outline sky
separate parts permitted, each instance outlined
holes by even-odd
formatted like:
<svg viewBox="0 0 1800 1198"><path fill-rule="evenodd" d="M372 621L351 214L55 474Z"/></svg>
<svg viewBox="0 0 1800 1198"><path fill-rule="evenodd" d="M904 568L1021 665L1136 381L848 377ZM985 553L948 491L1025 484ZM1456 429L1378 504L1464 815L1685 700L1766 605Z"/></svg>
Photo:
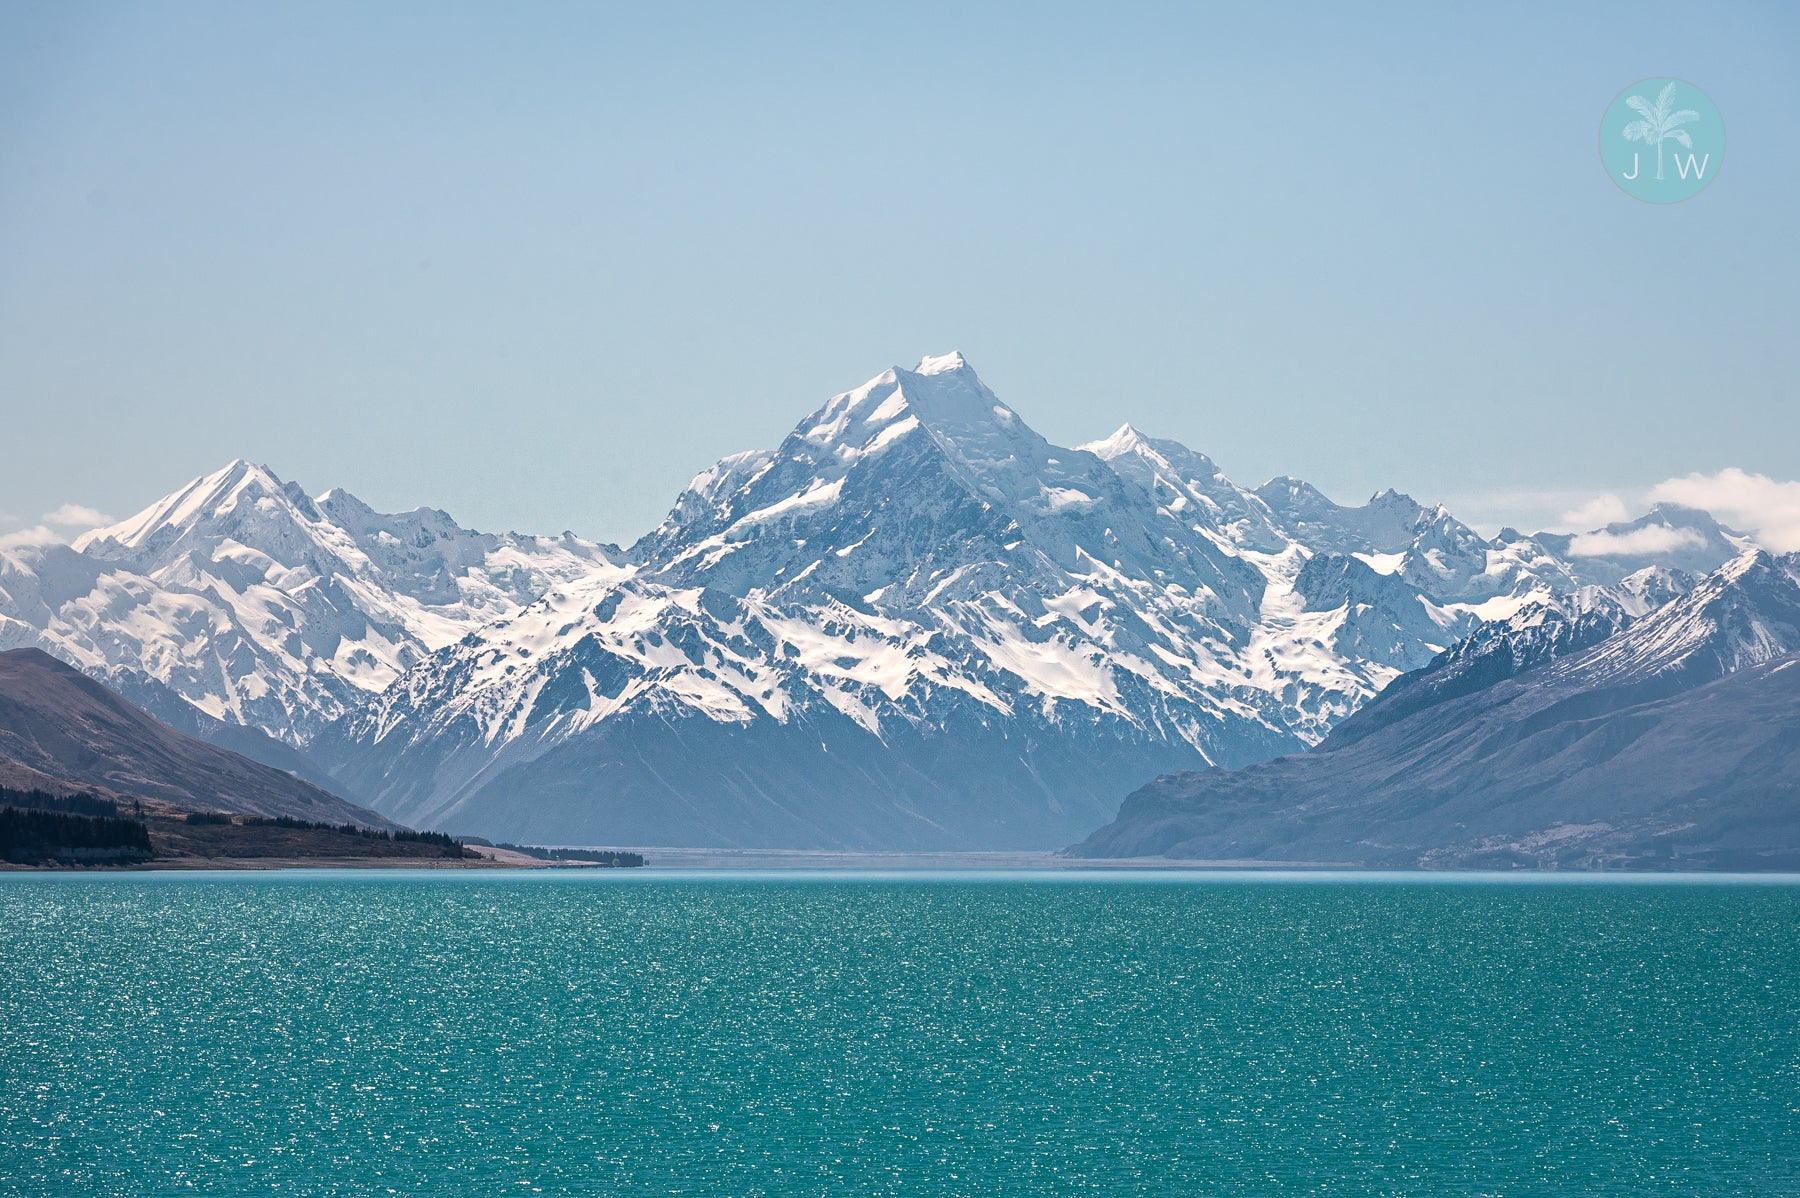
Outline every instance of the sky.
<svg viewBox="0 0 1800 1198"><path fill-rule="evenodd" d="M631 540L657 523L686 481L721 455L774 444L819 402L888 368L959 348L996 392L1053 442L1095 440L1125 422L1209 454L1239 483L1295 474L1346 503L1392 485L1484 529L1562 527L1639 512L1653 498L1707 503L1800 549L1800 221L1800 9L1784 5L1380 6L1380 17L1338 6L1077 5L37 4L15 0L0 14L0 533L46 526L59 535L136 510L191 478L246 456L317 493L341 485L382 510L441 506L467 526ZM1658 75L1698 84L1723 113L1729 148L1716 182L1684 204L1646 205L1612 185L1596 152L1600 115L1623 88Z"/></svg>

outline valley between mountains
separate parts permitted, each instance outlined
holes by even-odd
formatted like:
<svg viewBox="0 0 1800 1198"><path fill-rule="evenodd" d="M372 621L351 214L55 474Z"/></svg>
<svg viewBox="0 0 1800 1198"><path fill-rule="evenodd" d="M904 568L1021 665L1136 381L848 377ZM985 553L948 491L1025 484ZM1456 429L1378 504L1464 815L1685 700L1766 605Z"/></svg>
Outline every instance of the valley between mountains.
<svg viewBox="0 0 1800 1198"><path fill-rule="evenodd" d="M1391 490L1343 507L1296 478L1241 487L1203 454L1130 427L1078 448L1052 445L954 353L883 373L812 410L773 448L726 457L695 476L661 524L626 549L578 538L475 533L433 508L385 515L336 488L318 495L241 460L73 543L0 549L0 649L37 647L77 667L175 728L283 770L410 826L529 843L870 850L1060 849L1112 823L1124 794L1177 771L1214 777L1279 758L1304 759L1341 724L1347 733L1480 645L1550 626L1590 647L1652 621L1729 563L1756 559L1756 546L1701 511L1672 507L1583 535L1480 535L1447 512ZM1215 842L1210 830L1177 837L1163 811L1164 835L1088 841L1099 855ZM1402 675L1406 686L1369 708Z"/></svg>

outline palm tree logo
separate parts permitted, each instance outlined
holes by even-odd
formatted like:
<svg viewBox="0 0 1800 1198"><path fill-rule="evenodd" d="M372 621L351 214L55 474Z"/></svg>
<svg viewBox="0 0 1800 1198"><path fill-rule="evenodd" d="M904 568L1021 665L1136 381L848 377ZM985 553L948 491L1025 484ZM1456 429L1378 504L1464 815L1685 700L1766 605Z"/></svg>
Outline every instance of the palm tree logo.
<svg viewBox="0 0 1800 1198"><path fill-rule="evenodd" d="M1693 144L1688 132L1680 126L1699 120L1701 114L1693 109L1672 110L1677 86L1675 82L1669 82L1662 89L1653 105L1641 95L1629 96L1625 103L1642 117L1627 124L1622 131L1627 141L1641 141L1656 147L1657 157L1655 180L1664 181L1663 140L1672 140L1684 148L1691 149Z"/></svg>

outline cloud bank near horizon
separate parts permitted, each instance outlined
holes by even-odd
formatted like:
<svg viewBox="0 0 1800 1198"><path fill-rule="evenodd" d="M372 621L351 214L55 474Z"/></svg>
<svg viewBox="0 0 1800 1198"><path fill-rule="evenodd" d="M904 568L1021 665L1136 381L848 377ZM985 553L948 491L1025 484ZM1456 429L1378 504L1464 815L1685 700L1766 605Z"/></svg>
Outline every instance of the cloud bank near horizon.
<svg viewBox="0 0 1800 1198"><path fill-rule="evenodd" d="M1704 510L1730 529L1748 535L1759 545L1777 554L1800 551L1800 481L1782 480L1733 466L1711 473L1697 472L1665 479L1648 487L1594 491L1518 492L1470 497L1467 504L1475 526L1506 524L1529 531L1533 526L1528 515L1541 512L1543 523L1534 526L1542 531L1574 535L1571 549L1577 556L1663 552L1695 545L1695 534L1674 529L1645 529L1609 534L1608 526L1625 523L1660 503Z"/></svg>
<svg viewBox="0 0 1800 1198"><path fill-rule="evenodd" d="M1695 530L1652 525L1622 533L1615 533L1603 530L1577 534L1569 544L1569 553L1576 557L1598 557L1622 555L1654 555L1684 549L1697 549L1705 546L1707 540Z"/></svg>
<svg viewBox="0 0 1800 1198"><path fill-rule="evenodd" d="M1746 532L1768 550L1782 553L1800 551L1800 481L1782 481L1733 467L1709 475L1695 473L1658 483L1648 494L1651 502L1667 502L1707 510L1723 523Z"/></svg>
<svg viewBox="0 0 1800 1198"><path fill-rule="evenodd" d="M87 529L109 525L115 522L114 518L92 507L73 503L65 503L39 517L42 524L79 529Z"/></svg>

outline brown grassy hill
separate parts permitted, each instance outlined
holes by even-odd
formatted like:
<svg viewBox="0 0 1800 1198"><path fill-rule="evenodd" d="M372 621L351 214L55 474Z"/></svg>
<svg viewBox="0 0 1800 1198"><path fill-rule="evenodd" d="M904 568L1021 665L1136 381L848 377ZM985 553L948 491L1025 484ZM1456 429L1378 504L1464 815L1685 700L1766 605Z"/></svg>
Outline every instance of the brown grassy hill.
<svg viewBox="0 0 1800 1198"><path fill-rule="evenodd" d="M44 783L46 779L102 792L158 799L183 807L391 829L399 825L289 774L186 735L158 721L78 671L39 650L27 648L0 653L0 772L15 785L68 789Z"/></svg>

